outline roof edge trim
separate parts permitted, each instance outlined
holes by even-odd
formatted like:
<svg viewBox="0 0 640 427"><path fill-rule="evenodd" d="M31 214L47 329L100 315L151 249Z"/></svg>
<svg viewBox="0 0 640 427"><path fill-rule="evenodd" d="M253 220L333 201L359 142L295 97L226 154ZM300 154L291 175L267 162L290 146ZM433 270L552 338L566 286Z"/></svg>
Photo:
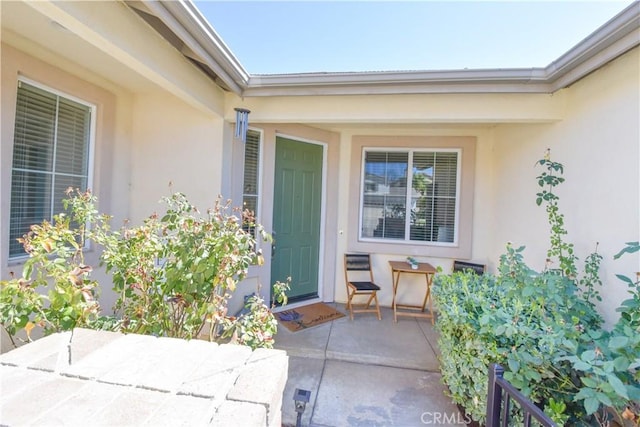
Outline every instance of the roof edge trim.
<svg viewBox="0 0 640 427"><path fill-rule="evenodd" d="M214 64L207 63L235 93L241 96L325 95L379 93L477 93L481 92L508 93L551 93L568 86L640 44L640 1L635 1L564 54L544 68L521 68L406 71L304 73L252 75L247 72L206 19L198 10L192 0L180 0L173 2L162 2L164 10L176 20L171 25L179 25L183 28L171 28L179 34L186 32L195 39L199 46L208 52ZM152 10L157 11L157 2L153 0L144 0Z"/></svg>

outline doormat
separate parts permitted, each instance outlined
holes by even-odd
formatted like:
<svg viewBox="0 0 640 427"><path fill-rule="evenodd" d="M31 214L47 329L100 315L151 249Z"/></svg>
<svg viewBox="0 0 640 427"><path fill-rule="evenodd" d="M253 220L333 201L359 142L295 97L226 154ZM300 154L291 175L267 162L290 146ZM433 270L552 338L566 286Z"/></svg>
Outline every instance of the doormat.
<svg viewBox="0 0 640 427"><path fill-rule="evenodd" d="M345 316L344 314L330 306L323 303L315 303L310 305L275 313L279 321L290 331L295 332L313 327Z"/></svg>

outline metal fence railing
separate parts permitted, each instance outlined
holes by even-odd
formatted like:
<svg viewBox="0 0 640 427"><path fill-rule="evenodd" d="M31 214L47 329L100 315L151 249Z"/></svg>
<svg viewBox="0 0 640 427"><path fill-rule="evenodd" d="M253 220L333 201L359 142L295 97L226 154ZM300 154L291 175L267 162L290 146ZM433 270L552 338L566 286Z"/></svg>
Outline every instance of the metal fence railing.
<svg viewBox="0 0 640 427"><path fill-rule="evenodd" d="M536 420L538 424L544 427L555 427L556 425L547 415L530 400L506 380L503 378L504 368L497 364L490 364L489 372L487 408L486 427L506 427L510 425L510 421L512 402L515 401L521 409L524 417L524 426L528 427L532 425L532 418Z"/></svg>

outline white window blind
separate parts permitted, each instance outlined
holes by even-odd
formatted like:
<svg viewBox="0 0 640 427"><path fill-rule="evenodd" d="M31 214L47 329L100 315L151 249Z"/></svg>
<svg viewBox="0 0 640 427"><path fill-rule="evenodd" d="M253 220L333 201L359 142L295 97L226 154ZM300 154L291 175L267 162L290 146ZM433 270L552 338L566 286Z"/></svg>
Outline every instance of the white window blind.
<svg viewBox="0 0 640 427"><path fill-rule="evenodd" d="M30 225L52 219L53 215L63 211L62 200L65 196L65 190L69 187L85 190L89 183L89 160L92 107L75 101L20 80L18 88L17 97L12 169L9 244L9 258L24 256L23 248L16 240L28 232Z"/></svg>
<svg viewBox="0 0 640 427"><path fill-rule="evenodd" d="M260 153L261 133L250 129L247 133L244 152L244 166L243 189L243 208L253 212L256 217L258 216L260 177ZM244 228L248 231L250 228L247 226Z"/></svg>
<svg viewBox="0 0 640 427"><path fill-rule="evenodd" d="M457 230L457 220L459 161L460 151L419 150L385 151L369 149L364 152L361 204L361 238L412 242L429 242L454 243Z"/></svg>

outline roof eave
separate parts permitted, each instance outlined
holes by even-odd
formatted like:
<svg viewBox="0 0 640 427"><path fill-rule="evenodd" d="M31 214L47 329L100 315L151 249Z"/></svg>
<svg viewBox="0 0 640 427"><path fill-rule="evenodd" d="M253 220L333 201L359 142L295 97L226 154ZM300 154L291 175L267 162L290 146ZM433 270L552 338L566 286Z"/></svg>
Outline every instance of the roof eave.
<svg viewBox="0 0 640 427"><path fill-rule="evenodd" d="M640 45L640 2L634 2L559 58L544 68L422 71L357 72L347 73L309 73L254 75L247 73L230 50L190 0L163 2L143 0L147 7L162 20L223 82L227 89L241 96L287 96L432 93L552 93L572 84L628 51Z"/></svg>
<svg viewBox="0 0 640 427"><path fill-rule="evenodd" d="M545 92L549 90L544 79L544 70L540 68L525 69L452 70L432 71L411 71L344 73L315 73L272 75L251 75L248 87L244 92L244 96L261 96L323 94L329 95L342 94L384 94L429 93L526 92Z"/></svg>
<svg viewBox="0 0 640 427"><path fill-rule="evenodd" d="M220 81L216 83L239 95L243 93L249 79L249 75L221 38L202 15L194 4L188 0L169 1L141 0L145 7L158 18L184 43L185 47L184 55L199 62L213 71ZM139 2L126 2L136 8L133 4Z"/></svg>

